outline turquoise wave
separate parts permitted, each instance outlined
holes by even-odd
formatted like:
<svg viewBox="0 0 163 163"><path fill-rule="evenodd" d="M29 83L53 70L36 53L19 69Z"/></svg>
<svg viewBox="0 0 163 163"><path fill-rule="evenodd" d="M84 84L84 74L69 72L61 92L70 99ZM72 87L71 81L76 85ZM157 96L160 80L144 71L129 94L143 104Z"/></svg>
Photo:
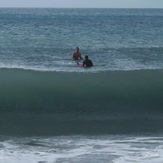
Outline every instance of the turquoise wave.
<svg viewBox="0 0 163 163"><path fill-rule="evenodd" d="M162 99L163 95L163 70L150 70L128 71L112 71L97 73L68 73L46 72L33 71L13 69L1 69L0 72L0 124L1 134L29 134L33 135L42 134L49 134L53 135L62 134L78 134L82 133L87 134L101 133L106 134L117 133L138 132L163 131L161 126L163 123L163 109L162 111L163 101Z"/></svg>
<svg viewBox="0 0 163 163"><path fill-rule="evenodd" d="M66 112L73 110L73 111L86 110L88 111L93 109L98 112L100 108L100 110L106 110L118 108L132 108L156 110L160 110L163 103L162 97L163 97L163 70L155 70L123 71L112 71L97 73L68 73L46 72L30 71L26 70L10 69L0 69L0 88L1 92L0 97L1 100L0 105L0 111L8 111L15 112L13 111L24 112L56 112L61 111Z"/></svg>

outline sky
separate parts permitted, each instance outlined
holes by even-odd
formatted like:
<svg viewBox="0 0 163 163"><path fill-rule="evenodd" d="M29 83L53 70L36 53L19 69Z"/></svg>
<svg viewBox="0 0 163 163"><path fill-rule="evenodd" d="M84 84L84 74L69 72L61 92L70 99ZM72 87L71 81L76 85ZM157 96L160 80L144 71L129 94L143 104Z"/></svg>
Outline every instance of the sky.
<svg viewBox="0 0 163 163"><path fill-rule="evenodd" d="M45 8L43 7L54 8L163 8L163 0L0 0L0 7L38 7Z"/></svg>

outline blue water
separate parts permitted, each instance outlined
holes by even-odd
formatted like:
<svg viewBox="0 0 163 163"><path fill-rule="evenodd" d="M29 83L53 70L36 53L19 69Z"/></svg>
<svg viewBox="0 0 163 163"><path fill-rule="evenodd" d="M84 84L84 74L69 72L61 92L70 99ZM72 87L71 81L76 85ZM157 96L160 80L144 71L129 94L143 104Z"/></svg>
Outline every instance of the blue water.
<svg viewBox="0 0 163 163"><path fill-rule="evenodd" d="M74 51L76 46L79 46L82 54L82 56L88 55L93 60L95 67L88 71L93 71L124 70L147 69L162 69L163 67L162 60L163 62L163 49L162 45L163 39L163 34L162 9L151 10L129 9L0 9L0 21L1 27L0 36L1 54L0 67L15 68L51 71L62 71L66 72L79 71L86 71L82 69L77 69L75 64L70 60L72 52Z"/></svg>
<svg viewBox="0 0 163 163"><path fill-rule="evenodd" d="M119 163L134 162L154 162L159 163L163 161L162 153L163 117L163 70L163 9L46 9L0 8L0 15L0 122L0 162L5 163L14 163L31 162L35 163L72 162L104 162L115 162ZM78 67L75 61L71 60L71 56L78 45L83 58L87 54L92 61L95 67L89 68Z"/></svg>

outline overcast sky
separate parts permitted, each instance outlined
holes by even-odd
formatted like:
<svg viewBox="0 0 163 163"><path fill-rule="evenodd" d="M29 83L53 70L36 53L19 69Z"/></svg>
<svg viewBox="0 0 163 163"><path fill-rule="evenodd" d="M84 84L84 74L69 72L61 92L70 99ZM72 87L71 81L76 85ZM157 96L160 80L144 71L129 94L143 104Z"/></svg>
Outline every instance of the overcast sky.
<svg viewBox="0 0 163 163"><path fill-rule="evenodd" d="M163 0L0 0L0 7L42 7L59 8L163 8Z"/></svg>

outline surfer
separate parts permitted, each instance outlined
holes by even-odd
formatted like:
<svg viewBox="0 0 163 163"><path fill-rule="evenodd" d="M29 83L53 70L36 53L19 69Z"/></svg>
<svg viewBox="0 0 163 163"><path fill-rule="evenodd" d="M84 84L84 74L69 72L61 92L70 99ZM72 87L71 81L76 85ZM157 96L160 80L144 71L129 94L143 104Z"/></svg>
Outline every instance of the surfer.
<svg viewBox="0 0 163 163"><path fill-rule="evenodd" d="M79 51L79 47L76 47L76 51L72 54L72 59L74 60L78 60L78 59L82 60L84 58L81 57L81 53Z"/></svg>
<svg viewBox="0 0 163 163"><path fill-rule="evenodd" d="M83 62L83 67L92 67L93 65L92 61L90 60L89 59L87 55L86 54L85 59Z"/></svg>

